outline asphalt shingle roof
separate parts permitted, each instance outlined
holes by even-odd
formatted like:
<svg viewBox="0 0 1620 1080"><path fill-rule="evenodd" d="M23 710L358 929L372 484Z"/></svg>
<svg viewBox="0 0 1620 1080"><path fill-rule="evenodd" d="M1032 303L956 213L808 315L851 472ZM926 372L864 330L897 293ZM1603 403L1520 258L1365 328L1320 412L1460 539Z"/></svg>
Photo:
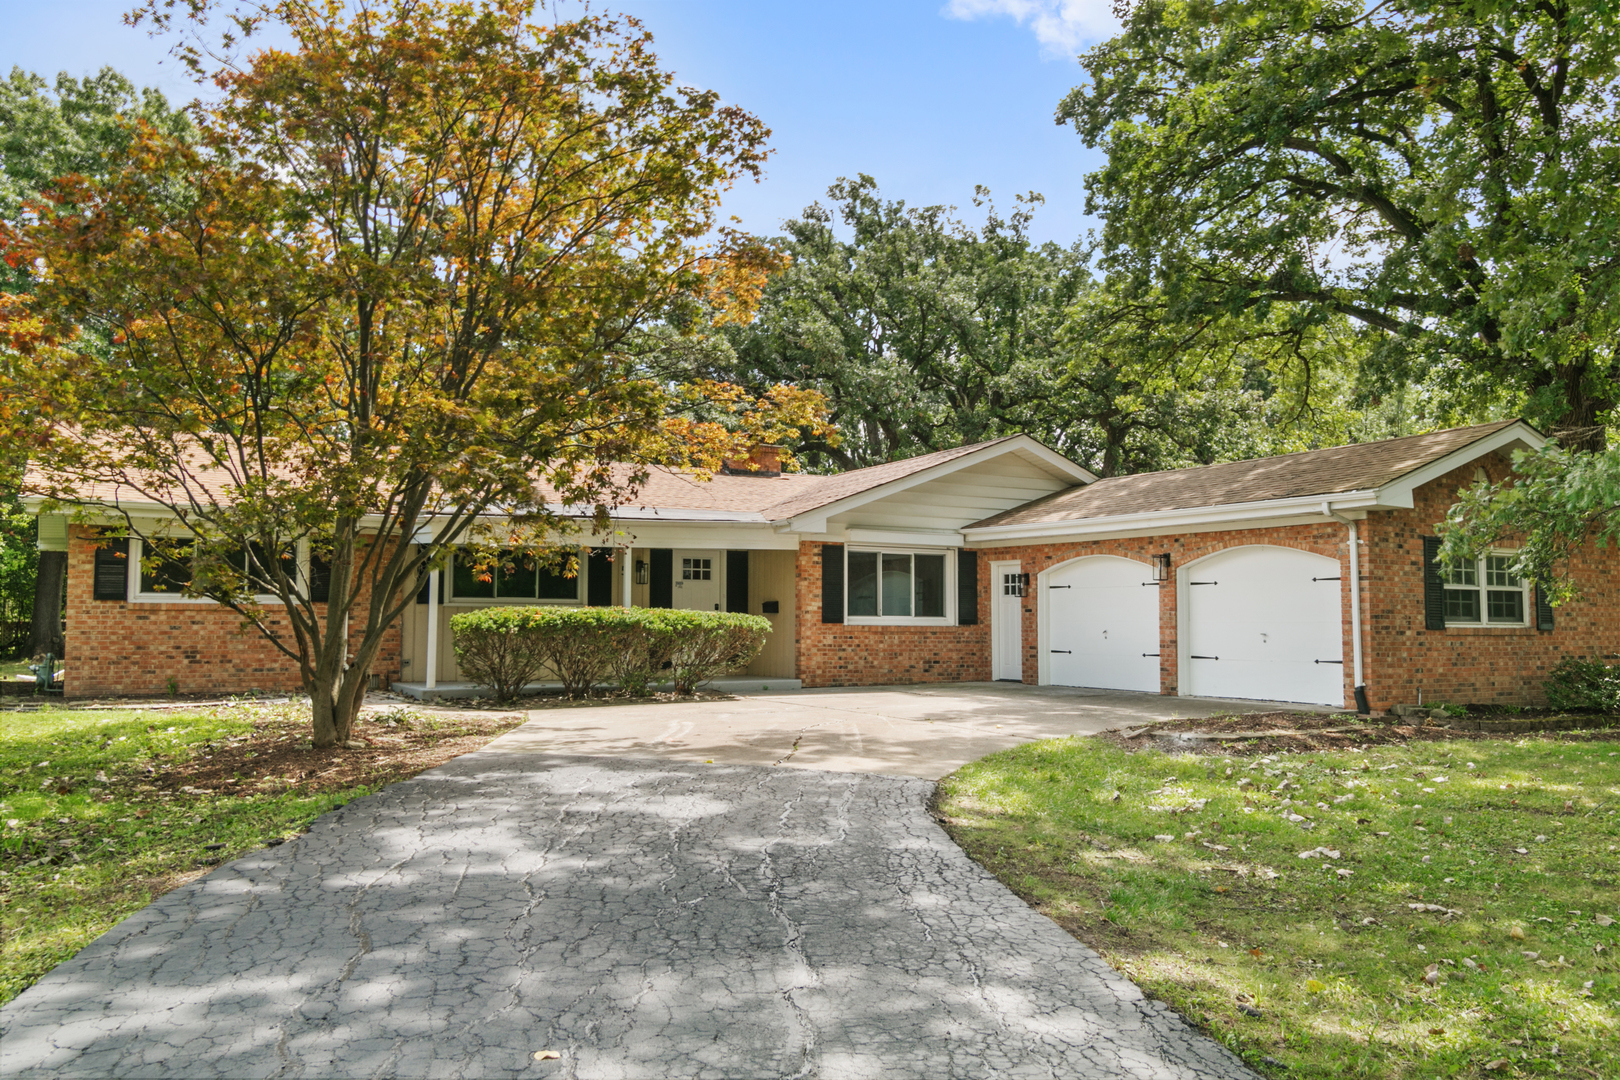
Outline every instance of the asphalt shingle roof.
<svg viewBox="0 0 1620 1080"><path fill-rule="evenodd" d="M1511 420L1387 440L1193 468L1107 478L1043 498L977 522L968 528L1045 524L1105 517L1350 492L1380 487L1519 421Z"/></svg>

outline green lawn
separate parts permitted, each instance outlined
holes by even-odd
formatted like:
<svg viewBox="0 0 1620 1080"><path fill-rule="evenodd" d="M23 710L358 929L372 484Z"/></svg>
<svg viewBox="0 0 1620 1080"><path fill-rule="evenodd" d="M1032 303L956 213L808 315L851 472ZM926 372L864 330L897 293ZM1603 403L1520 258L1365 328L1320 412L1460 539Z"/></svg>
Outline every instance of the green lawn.
<svg viewBox="0 0 1620 1080"><path fill-rule="evenodd" d="M246 739L271 710L237 707L197 712L44 710L31 713L0 713L0 889L0 926L6 942L0 962L0 1003L9 1000L37 978L162 892L205 871L209 866L298 831L313 818L369 790L364 787L305 796L297 793L163 797L147 780L147 770L185 764L230 741Z"/></svg>
<svg viewBox="0 0 1620 1080"><path fill-rule="evenodd" d="M28 666L30 661L23 659L15 660L0 660L0 679L10 679L17 675L29 675Z"/></svg>
<svg viewBox="0 0 1620 1080"><path fill-rule="evenodd" d="M941 784L938 807L956 841L1015 891L1267 1075L1321 1078L1486 1076L1620 1077L1620 920L1620 872L1620 742L1547 739L1440 741L1258 758L1126 750L1094 739L1049 740L993 755L955 772Z"/></svg>

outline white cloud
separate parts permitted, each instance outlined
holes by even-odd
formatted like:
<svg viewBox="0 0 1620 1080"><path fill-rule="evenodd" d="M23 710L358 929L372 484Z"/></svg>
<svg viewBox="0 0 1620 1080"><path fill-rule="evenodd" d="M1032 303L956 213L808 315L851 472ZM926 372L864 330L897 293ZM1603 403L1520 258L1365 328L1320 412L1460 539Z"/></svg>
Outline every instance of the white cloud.
<svg viewBox="0 0 1620 1080"><path fill-rule="evenodd" d="M949 0L943 13L950 18L968 21L1005 16L1031 28L1048 55L1072 56L1085 46L1113 36L1119 31L1119 23L1112 11L1112 0Z"/></svg>

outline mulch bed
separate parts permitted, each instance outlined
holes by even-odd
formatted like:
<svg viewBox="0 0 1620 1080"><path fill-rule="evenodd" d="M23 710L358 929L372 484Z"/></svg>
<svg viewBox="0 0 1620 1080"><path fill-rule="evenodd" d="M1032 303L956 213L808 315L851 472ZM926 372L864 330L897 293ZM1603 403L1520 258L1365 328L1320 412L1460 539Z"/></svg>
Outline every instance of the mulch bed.
<svg viewBox="0 0 1620 1080"><path fill-rule="evenodd" d="M1112 729L1099 736L1129 750L1170 748L1196 753L1235 756L1339 750L1422 741L1451 741L1515 736L1530 733L1547 733L1570 739L1585 739L1600 733L1612 738L1614 729L1620 729L1620 714L1561 714L1550 710L1537 710L1519 714L1493 712L1418 725L1400 721L1360 718L1353 713L1328 714L1278 711L1166 721L1141 728ZM1229 738L1205 739L1197 735L1223 735Z"/></svg>

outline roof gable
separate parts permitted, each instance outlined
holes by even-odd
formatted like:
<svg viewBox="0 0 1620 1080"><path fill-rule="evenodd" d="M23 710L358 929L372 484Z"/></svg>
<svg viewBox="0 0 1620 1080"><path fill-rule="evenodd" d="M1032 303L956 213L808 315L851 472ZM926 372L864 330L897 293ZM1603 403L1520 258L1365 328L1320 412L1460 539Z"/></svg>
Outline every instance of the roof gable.
<svg viewBox="0 0 1620 1080"><path fill-rule="evenodd" d="M1107 478L1041 499L974 523L970 528L983 529L1028 526L1315 497L1383 489L1407 479L1409 487L1422 482L1422 475L1474 447L1481 454L1496 448L1496 443L1518 441L1512 427L1520 425L1530 440L1540 435L1518 419L1387 440L1186 469Z"/></svg>

